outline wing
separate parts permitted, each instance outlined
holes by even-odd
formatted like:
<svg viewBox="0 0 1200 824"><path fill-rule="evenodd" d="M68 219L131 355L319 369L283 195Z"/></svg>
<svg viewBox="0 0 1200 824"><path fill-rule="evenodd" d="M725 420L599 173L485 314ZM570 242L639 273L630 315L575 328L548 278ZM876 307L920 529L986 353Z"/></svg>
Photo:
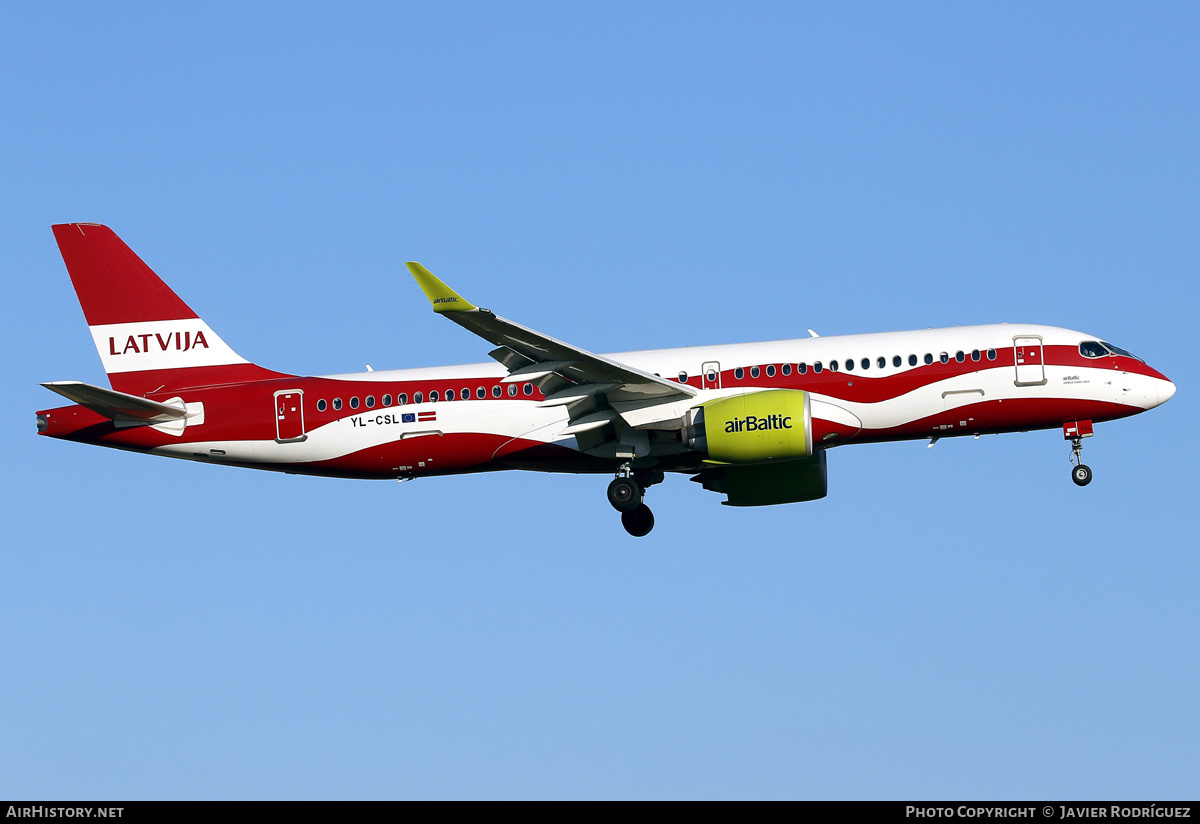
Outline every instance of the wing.
<svg viewBox="0 0 1200 824"><path fill-rule="evenodd" d="M509 371L505 382L532 382L545 396L540 406L566 406L570 422L563 434L576 434L602 430L611 423L615 428L587 449L592 451L606 441L621 440L622 425L648 429L647 423L663 425L663 416L676 417L675 405L697 395L697 389L640 370L542 334L469 303L417 262L408 262L407 266L436 311L498 347L488 353ZM594 437L581 439L581 443L595 441ZM628 415L631 420L621 420L622 414Z"/></svg>

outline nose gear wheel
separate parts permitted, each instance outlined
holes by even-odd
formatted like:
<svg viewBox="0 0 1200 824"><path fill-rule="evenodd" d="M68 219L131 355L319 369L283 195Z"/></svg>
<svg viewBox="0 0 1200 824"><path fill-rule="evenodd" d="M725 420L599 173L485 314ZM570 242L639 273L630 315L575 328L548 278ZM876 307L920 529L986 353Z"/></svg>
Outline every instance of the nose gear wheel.
<svg viewBox="0 0 1200 824"><path fill-rule="evenodd" d="M1078 486L1082 487L1088 485L1092 479L1092 470L1086 465L1082 463L1082 439L1078 437L1071 438L1072 450L1071 461L1074 466L1071 473L1072 481Z"/></svg>

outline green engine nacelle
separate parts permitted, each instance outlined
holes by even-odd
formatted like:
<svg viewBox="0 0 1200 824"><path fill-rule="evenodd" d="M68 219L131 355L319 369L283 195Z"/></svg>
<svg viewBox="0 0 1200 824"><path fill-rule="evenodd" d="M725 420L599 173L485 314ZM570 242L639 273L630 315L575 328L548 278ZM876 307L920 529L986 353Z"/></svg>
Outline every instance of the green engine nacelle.
<svg viewBox="0 0 1200 824"><path fill-rule="evenodd" d="M810 457L813 453L811 403L807 392L795 390L767 390L718 399L701 405L694 419L692 445L697 450L707 452L711 461L726 464L750 464Z"/></svg>

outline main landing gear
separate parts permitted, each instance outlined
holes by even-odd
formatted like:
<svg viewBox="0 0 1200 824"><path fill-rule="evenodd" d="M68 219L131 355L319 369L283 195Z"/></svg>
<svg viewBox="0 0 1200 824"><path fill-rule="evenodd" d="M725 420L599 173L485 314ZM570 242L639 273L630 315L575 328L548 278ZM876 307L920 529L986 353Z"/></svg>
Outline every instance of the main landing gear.
<svg viewBox="0 0 1200 824"><path fill-rule="evenodd" d="M663 473L654 471L632 471L629 464L623 464L612 482L608 486L607 494L610 504L621 513L622 525L629 534L635 537L644 537L654 528L654 517L650 508L643 503L646 488L663 480Z"/></svg>
<svg viewBox="0 0 1200 824"><path fill-rule="evenodd" d="M1082 438L1093 436L1091 420L1069 422L1064 424L1064 437L1071 441L1072 454L1070 459L1073 465L1071 474L1072 480L1076 485L1082 487L1088 485L1092 479L1092 470L1086 465L1082 463Z"/></svg>

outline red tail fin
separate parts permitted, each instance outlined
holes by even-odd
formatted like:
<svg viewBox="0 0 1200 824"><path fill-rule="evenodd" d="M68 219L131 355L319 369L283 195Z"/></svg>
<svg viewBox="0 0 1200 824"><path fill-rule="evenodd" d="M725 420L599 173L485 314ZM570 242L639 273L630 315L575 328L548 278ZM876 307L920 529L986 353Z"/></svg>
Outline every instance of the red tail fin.
<svg viewBox="0 0 1200 824"><path fill-rule="evenodd" d="M108 227L96 224L61 224L52 227L95 343L113 389L137 395L182 388L269 379L284 375L253 365L238 355L202 320Z"/></svg>

